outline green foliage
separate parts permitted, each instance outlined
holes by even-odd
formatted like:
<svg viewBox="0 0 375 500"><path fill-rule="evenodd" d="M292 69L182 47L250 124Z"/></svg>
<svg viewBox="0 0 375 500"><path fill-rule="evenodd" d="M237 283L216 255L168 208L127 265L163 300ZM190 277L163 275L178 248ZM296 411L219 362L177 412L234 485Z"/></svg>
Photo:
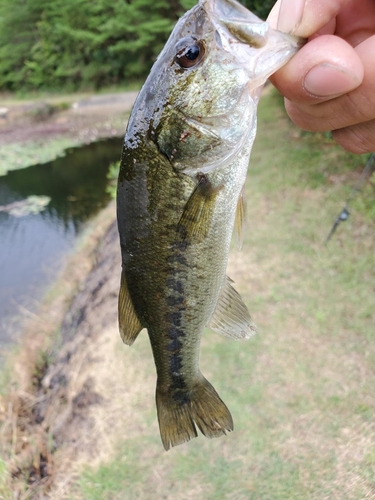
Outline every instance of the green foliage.
<svg viewBox="0 0 375 500"><path fill-rule="evenodd" d="M107 174L108 184L106 188L107 193L110 194L111 198L115 198L116 196L117 184L118 173L119 173L120 162L114 162L110 164L109 169Z"/></svg>
<svg viewBox="0 0 375 500"><path fill-rule="evenodd" d="M246 7L257 15L262 19L266 19L270 11L275 3L275 0L242 0L241 3L243 3Z"/></svg>
<svg viewBox="0 0 375 500"><path fill-rule="evenodd" d="M0 90L11 90L67 88L71 90L81 87L97 88L145 77L167 39L176 21L181 14L195 4L195 0L98 0L94 2L90 0L67 0L63 2L52 0L0 0ZM274 1L244 0L243 3L261 17L265 18Z"/></svg>

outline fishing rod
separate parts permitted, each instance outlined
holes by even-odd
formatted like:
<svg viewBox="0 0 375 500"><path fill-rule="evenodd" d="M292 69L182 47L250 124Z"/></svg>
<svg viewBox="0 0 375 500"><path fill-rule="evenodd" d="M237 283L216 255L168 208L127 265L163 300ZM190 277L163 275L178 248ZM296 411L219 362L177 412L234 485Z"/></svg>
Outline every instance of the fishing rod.
<svg viewBox="0 0 375 500"><path fill-rule="evenodd" d="M365 186L367 182L370 178L374 167L375 157L375 153L372 153L359 179L353 188L343 208L336 219L332 227L330 232L327 237L325 242L326 246L330 240L341 222L348 220L350 214L349 209L349 204L356 194Z"/></svg>

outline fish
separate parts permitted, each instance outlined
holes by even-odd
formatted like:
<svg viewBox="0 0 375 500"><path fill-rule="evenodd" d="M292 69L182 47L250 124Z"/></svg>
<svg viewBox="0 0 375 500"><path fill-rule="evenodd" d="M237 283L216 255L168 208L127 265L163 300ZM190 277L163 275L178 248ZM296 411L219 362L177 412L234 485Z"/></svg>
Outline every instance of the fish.
<svg viewBox="0 0 375 500"><path fill-rule="evenodd" d="M119 330L124 343L131 346L142 329L147 329L156 368L156 404L161 439L166 451L197 436L197 428L208 438L219 437L234 429L231 413L214 388L202 374L199 368L200 341L205 327L236 340L248 339L255 333L256 327L243 300L226 275L226 270L230 244L234 227L241 241L245 217L244 187L251 149L256 133L256 111L262 88L267 78L289 60L302 45L299 39L274 30L235 0L200 0L198 4L180 18L151 71L135 102L126 130L117 186L117 217L122 259L121 280L118 303Z"/></svg>

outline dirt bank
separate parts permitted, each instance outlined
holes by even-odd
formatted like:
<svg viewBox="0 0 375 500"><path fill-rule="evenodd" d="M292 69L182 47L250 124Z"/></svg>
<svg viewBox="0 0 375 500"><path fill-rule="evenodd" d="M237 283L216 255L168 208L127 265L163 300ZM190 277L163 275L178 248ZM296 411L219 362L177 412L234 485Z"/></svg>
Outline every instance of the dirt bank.
<svg viewBox="0 0 375 500"><path fill-rule="evenodd" d="M17 101L0 98L0 107L3 111L0 117L0 144L21 143L25 141L46 141L68 137L75 139L79 138L83 142L90 142L99 138L123 135L124 131L124 118L130 111L138 92L134 91L121 93L86 96L69 96L52 97L47 99L35 101Z"/></svg>
<svg viewBox="0 0 375 500"><path fill-rule="evenodd" d="M106 333L109 327L114 331L117 319L117 300L120 260L117 230L114 218L114 206L110 205L92 224L86 236L84 245L68 264L59 286L61 290L55 290L56 298L46 302L38 317L27 325L20 352L13 357L10 390L0 401L1 437L1 455L7 464L10 475L6 485L13 498L43 498L55 480L64 476L64 485L80 459L91 455L100 456L100 450L94 448L98 441L91 438L96 422L90 411L106 405L105 388L100 389L101 382L96 379L102 372L106 350L119 335ZM8 498L2 495L0 482L0 498ZM55 329L61 324L58 335ZM62 498L61 493L55 498Z"/></svg>

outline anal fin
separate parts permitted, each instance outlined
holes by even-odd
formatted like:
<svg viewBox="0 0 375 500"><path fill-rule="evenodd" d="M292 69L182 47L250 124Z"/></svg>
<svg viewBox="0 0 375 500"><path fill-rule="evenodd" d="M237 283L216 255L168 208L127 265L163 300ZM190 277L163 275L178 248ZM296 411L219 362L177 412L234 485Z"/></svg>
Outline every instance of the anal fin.
<svg viewBox="0 0 375 500"><path fill-rule="evenodd" d="M124 343L131 346L142 329L142 326L136 314L129 292L126 281L125 273L123 268L121 276L121 282L118 303L118 315L120 335Z"/></svg>
<svg viewBox="0 0 375 500"><path fill-rule="evenodd" d="M247 308L238 292L230 285L230 278L226 277L225 281L223 286L214 312L211 318L208 326L215 331L221 334L229 337L235 340L244 340L249 338L256 333L256 326L251 318Z"/></svg>

